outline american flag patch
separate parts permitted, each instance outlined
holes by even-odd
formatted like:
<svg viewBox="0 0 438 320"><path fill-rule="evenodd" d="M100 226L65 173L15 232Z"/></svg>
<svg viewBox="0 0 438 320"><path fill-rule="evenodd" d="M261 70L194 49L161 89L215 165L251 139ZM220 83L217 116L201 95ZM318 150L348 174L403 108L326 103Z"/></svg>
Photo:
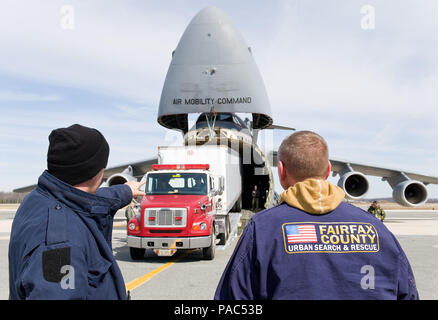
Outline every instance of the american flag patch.
<svg viewBox="0 0 438 320"><path fill-rule="evenodd" d="M315 227L315 225L309 224L305 225L286 225L285 228L286 233L287 241L289 244L298 243L316 243L317 241L317 237Z"/></svg>

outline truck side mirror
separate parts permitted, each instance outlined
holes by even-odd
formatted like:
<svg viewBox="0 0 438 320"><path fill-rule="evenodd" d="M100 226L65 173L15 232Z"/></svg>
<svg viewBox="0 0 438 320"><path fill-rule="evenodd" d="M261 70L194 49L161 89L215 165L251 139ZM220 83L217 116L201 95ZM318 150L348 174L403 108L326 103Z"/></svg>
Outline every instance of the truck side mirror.
<svg viewBox="0 0 438 320"><path fill-rule="evenodd" d="M219 194L222 194L224 190L224 178L225 177L221 176L219 178Z"/></svg>
<svg viewBox="0 0 438 320"><path fill-rule="evenodd" d="M146 184L142 185L139 189L140 191L145 192L146 188ZM146 181L146 175L139 181L142 182Z"/></svg>
<svg viewBox="0 0 438 320"><path fill-rule="evenodd" d="M223 193L224 189L224 177L222 176L215 176L214 178L215 182L215 186L214 191L215 189L215 195L221 195Z"/></svg>

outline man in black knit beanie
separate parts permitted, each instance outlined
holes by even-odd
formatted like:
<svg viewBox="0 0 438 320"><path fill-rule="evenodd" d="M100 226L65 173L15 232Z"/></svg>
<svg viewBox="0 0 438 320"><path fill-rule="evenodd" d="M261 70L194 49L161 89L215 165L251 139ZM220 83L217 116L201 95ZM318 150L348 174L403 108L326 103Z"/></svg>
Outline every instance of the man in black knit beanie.
<svg viewBox="0 0 438 320"><path fill-rule="evenodd" d="M109 156L109 146L103 135L95 129L75 124L69 127L52 130L49 139L49 146L47 156L47 170L40 176L37 187L25 199L16 213L12 227L9 249L9 257L10 299L127 299L123 277L112 252L112 232L113 218L116 212L130 203L135 198L145 194L138 189L144 184L134 181L106 188L99 188Z"/></svg>
<svg viewBox="0 0 438 320"><path fill-rule="evenodd" d="M98 130L75 124L67 128L54 129L49 136L49 147L47 155L47 164L48 172L63 181L73 186L90 179L96 175L100 170L106 167L109 155L109 146L105 138Z"/></svg>

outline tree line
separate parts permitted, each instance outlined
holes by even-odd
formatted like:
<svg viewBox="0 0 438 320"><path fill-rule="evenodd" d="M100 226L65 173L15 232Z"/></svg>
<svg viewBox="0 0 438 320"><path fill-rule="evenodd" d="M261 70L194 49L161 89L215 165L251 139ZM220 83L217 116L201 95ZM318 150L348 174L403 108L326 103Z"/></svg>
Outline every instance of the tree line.
<svg viewBox="0 0 438 320"><path fill-rule="evenodd" d="M0 203L20 203L22 202L24 198L28 193L24 193L6 192L0 192Z"/></svg>

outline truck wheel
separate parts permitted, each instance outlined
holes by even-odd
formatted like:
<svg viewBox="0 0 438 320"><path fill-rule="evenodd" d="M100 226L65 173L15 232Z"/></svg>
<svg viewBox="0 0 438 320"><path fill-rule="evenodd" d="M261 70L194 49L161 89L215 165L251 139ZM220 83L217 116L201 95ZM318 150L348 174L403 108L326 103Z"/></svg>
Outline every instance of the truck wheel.
<svg viewBox="0 0 438 320"><path fill-rule="evenodd" d="M242 208L242 196L240 196L238 200L237 209L236 207L237 211L236 209L237 212L241 212Z"/></svg>
<svg viewBox="0 0 438 320"><path fill-rule="evenodd" d="M212 242L210 246L210 247L205 248L201 249L203 250L203 259L206 260L213 260L215 256L216 242L216 237L214 228L212 228L212 235L211 233Z"/></svg>
<svg viewBox="0 0 438 320"><path fill-rule="evenodd" d="M231 233L231 224L229 215L227 215L226 218L226 223L228 235L228 237Z"/></svg>
<svg viewBox="0 0 438 320"><path fill-rule="evenodd" d="M144 258L145 250L144 248L138 248L130 247L130 255L133 260L139 260Z"/></svg>
<svg viewBox="0 0 438 320"><path fill-rule="evenodd" d="M218 235L219 241L219 243L217 244L221 245L225 245L226 241L226 233L222 233Z"/></svg>

